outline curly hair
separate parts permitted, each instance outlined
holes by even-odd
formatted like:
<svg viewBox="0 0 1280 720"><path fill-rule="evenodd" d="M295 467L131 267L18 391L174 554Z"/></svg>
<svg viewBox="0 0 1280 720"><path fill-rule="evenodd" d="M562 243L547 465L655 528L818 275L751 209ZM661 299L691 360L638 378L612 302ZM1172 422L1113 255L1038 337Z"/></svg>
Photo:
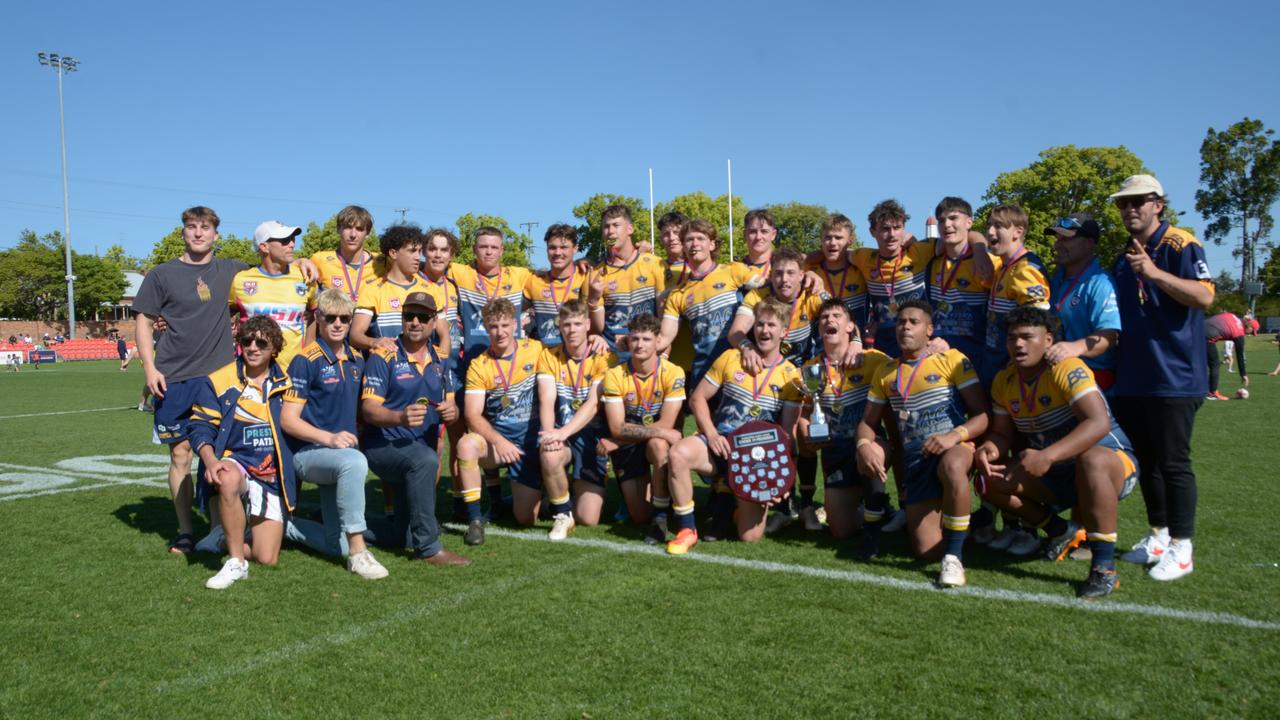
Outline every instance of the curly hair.
<svg viewBox="0 0 1280 720"><path fill-rule="evenodd" d="M273 360L277 357L283 346L283 335L276 321L267 315L255 315L239 325L239 339L247 339L259 336L269 341L272 346L271 356Z"/></svg>

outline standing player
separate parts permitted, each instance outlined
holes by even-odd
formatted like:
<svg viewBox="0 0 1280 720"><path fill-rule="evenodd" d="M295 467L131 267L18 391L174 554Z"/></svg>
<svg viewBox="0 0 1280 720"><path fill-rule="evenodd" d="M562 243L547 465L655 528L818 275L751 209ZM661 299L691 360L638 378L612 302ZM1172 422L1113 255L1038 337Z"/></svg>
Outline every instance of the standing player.
<svg viewBox="0 0 1280 720"><path fill-rule="evenodd" d="M868 318L864 341L891 357L898 357L895 324L896 314L900 306L908 300L925 298L927 293L926 280L929 263L934 254L935 248L932 242L907 242L905 224L909 217L901 205L895 200L889 199L877 204L868 216L871 232L877 243L877 248L859 248L854 251L853 263L867 283Z"/></svg>
<svg viewBox="0 0 1280 720"><path fill-rule="evenodd" d="M1027 525L1044 529L1049 538L1045 556L1060 562L1073 547L1087 539L1093 555L1089 577L1079 590L1080 598L1093 599L1110 594L1118 585L1114 564L1118 503L1137 482L1137 466L1129 440L1113 419L1088 367L1078 358L1070 358L1050 365L1045 354L1054 341L1049 312L1022 305L1009 313L1007 346L1013 361L993 380L993 426L976 454L976 465L986 480L985 498L1020 516ZM1084 527L1057 515L1065 509L1076 509ZM1027 448L1006 466L994 464L1019 446Z"/></svg>
<svg viewBox="0 0 1280 720"><path fill-rule="evenodd" d="M449 274L458 287L463 336L462 363L458 373L465 378L471 360L483 354L489 346L489 335L482 317L482 310L497 298L505 299L514 307L516 321L515 338L523 337L522 321L525 297L525 288L532 273L528 268L502 265L504 238L500 229L487 225L476 230L473 237L475 259L471 265L451 264Z"/></svg>
<svg viewBox="0 0 1280 720"><path fill-rule="evenodd" d="M350 343L358 349L367 351L376 348L394 350L396 339L403 330L402 315L403 303L408 294L428 291L428 285L417 277L422 243L422 231L413 225L397 225L389 227L378 240L387 264L386 275L367 280L360 287L350 335ZM447 356L449 352L449 331L443 318L436 316L434 330L438 336L441 354Z"/></svg>
<svg viewBox="0 0 1280 720"><path fill-rule="evenodd" d="M538 340L546 347L555 347L561 343L558 327L559 321L558 309L567 301L582 298L587 294L589 273L581 272L574 261L577 250L577 230L568 224L553 224L546 230L545 239L550 270L529 275L524 288L524 297L532 308L534 317L532 337Z"/></svg>
<svg viewBox="0 0 1280 720"><path fill-rule="evenodd" d="M861 328L866 322L867 288L861 273L852 261L849 249L855 237L853 222L846 216L836 212L824 218L821 228L820 256L808 261L804 270L819 274L823 281L823 288L833 297L842 301L848 309L853 320Z"/></svg>
<svg viewBox="0 0 1280 720"><path fill-rule="evenodd" d="M371 254L363 247L374 226L372 215L365 208L351 204L338 212L335 219L339 235L339 244L336 250L315 252L310 259L318 268L320 289L333 288L343 291L355 302L358 298L359 289L365 281L385 275L387 267L385 256Z"/></svg>
<svg viewBox="0 0 1280 720"><path fill-rule="evenodd" d="M624 361L630 356L625 339L627 325L632 318L645 313L658 314L657 298L665 289L665 273L661 260L651 253L641 251L632 240L634 228L630 211L627 206L619 204L606 207L601 215L602 237L609 248L607 259L592 276L589 294L589 304L592 314L593 328L601 331L610 348Z"/></svg>
<svg viewBox="0 0 1280 720"><path fill-rule="evenodd" d="M673 497L692 496L692 472L715 478L711 502L713 535L719 539L727 537L729 532L724 526L736 517L736 535L745 542L758 542L764 535L767 507L753 503L737 502L726 483L727 459L732 446L726 436L750 421L757 420L781 425L789 448L800 405L800 394L795 383L799 377L799 370L784 358L780 349L789 309L775 300L765 300L755 308L754 345L762 357L764 369L758 373L749 373L742 364L742 350L730 349L719 356L690 396L689 405L701 434L680 440L671 450L670 486ZM698 533L681 531L668 545L668 553L685 554L698 540ZM713 412L711 403L718 395L719 400Z"/></svg>
<svg viewBox="0 0 1280 720"><path fill-rule="evenodd" d="M683 214L672 211L664 214L658 221L659 239L665 250L664 271L665 285L664 292L658 299L657 308L665 308L667 298L673 289L683 284L688 272L682 235L684 226L689 220ZM692 334L686 321L681 320L675 338L668 349L668 360L682 368L691 368L694 357Z"/></svg>
<svg viewBox="0 0 1280 720"><path fill-rule="evenodd" d="M946 197L937 205L935 212L939 229L939 252L931 259L927 276L930 301L934 308L935 335L970 359L980 357L985 343L985 327L987 315L987 294L992 284L989 272L984 279L969 239L969 231L973 224L972 209L969 203L959 197Z"/></svg>
<svg viewBox="0 0 1280 720"><path fill-rule="evenodd" d="M685 396L684 370L658 355L659 324L655 317L646 313L632 319L627 327L632 353L628 361L610 368L603 379L604 412L609 436L619 447L611 453L616 478L630 517L637 522L653 520L644 541L650 544L666 543L668 529L667 513L675 512L679 536L691 532L696 543L692 489L671 490L668 481L669 451L684 436L676 425ZM597 516L604 498L602 488L593 502ZM651 505L646 505L646 497L651 497Z"/></svg>
<svg viewBox="0 0 1280 720"><path fill-rule="evenodd" d="M897 363L886 363L872 381L864 414L858 427L856 446L860 472L884 479L886 465L884 447L877 441L876 430L884 417L886 405L895 417L899 435L892 450L904 458L904 499L913 553L919 558L929 560L941 557L940 587L954 587L966 584L962 555L971 504L968 476L975 452L971 439L985 432L988 422L987 403L971 361L954 348L935 354L927 350L932 331L932 307L921 298L902 303L896 312L897 342L902 354Z"/></svg>
<svg viewBox="0 0 1280 720"><path fill-rule="evenodd" d="M315 338L314 326L306 321L308 311L314 307L315 290L305 280L299 268L293 264L295 243L301 231L300 227L284 225L272 220L261 223L255 230L255 241L260 259L259 266L243 270L235 276L230 290L229 305L238 312L241 325L251 317L264 315L272 318L280 328L284 341L276 360L286 369L303 345L313 342Z"/></svg>
<svg viewBox="0 0 1280 720"><path fill-rule="evenodd" d="M499 296L482 309L482 318L488 333L488 349L470 362L467 371L464 410L468 431L458 442L458 465L469 524L463 540L470 546L484 543L484 525L480 513L480 469L506 467L513 494L515 518L520 525L531 525L535 519L542 493L538 457L539 417L536 372L543 347L537 341L517 338L518 314L514 304ZM491 503L501 501L496 490L491 497Z"/></svg>
<svg viewBox="0 0 1280 720"><path fill-rule="evenodd" d="M597 448L603 429L598 415L600 387L609 365L609 357L592 353L588 341L590 318L585 301L574 298L560 305L557 335L563 341L553 347L545 347L538 361L537 384L540 425L543 429L539 438L539 453L543 484L552 514L551 540L563 540L576 526L566 465L573 463L573 490L578 499L577 515L586 526L597 525L603 498L607 458Z"/></svg>
<svg viewBox="0 0 1280 720"><path fill-rule="evenodd" d="M1054 248L1058 266L1050 279L1051 312L1059 321L1061 326L1046 354L1049 363L1056 363L1077 356L1091 369L1099 389L1108 395L1115 380L1116 347L1119 341L1121 326L1113 279L1100 266L1096 257L1096 244L1100 236L1100 227L1089 214L1075 213L1059 219L1052 227L1045 229L1045 234L1055 237Z"/></svg>
<svg viewBox="0 0 1280 720"><path fill-rule="evenodd" d="M749 210L743 218L744 236L747 254L744 260L731 263L741 271L767 279L771 274L774 245L777 234L777 222L771 211L765 208Z"/></svg>

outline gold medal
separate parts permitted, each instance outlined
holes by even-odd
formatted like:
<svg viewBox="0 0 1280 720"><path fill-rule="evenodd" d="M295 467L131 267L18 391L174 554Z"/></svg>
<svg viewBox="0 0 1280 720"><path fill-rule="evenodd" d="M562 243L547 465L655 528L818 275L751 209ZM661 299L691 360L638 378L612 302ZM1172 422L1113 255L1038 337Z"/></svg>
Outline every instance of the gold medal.
<svg viewBox="0 0 1280 720"><path fill-rule="evenodd" d="M758 417L762 414L762 410L761 406L757 404L754 404L749 407L748 414L752 417Z"/></svg>
<svg viewBox="0 0 1280 720"><path fill-rule="evenodd" d="M842 413L843 409L843 403L837 400L832 405L832 409L833 413L838 414Z"/></svg>
<svg viewBox="0 0 1280 720"><path fill-rule="evenodd" d="M780 346L780 352L784 355L789 355L792 351L792 344L788 341L784 340Z"/></svg>
<svg viewBox="0 0 1280 720"><path fill-rule="evenodd" d="M415 400L415 403L422 406L426 406L430 405L429 399L425 397L420 397Z"/></svg>
<svg viewBox="0 0 1280 720"><path fill-rule="evenodd" d="M997 313L993 310L988 312L987 317L989 323L995 323L997 319Z"/></svg>
<svg viewBox="0 0 1280 720"><path fill-rule="evenodd" d="M936 309L941 313L947 313L951 308L951 304L943 299L936 304Z"/></svg>
<svg viewBox="0 0 1280 720"><path fill-rule="evenodd" d="M576 411L576 410L580 409L583 403L582 399L574 398L570 403L571 408Z"/></svg>
<svg viewBox="0 0 1280 720"><path fill-rule="evenodd" d="M898 412L898 416L899 420L904 421L908 420L910 414L908 410L904 409Z"/></svg>
<svg viewBox="0 0 1280 720"><path fill-rule="evenodd" d="M642 421L643 425L648 426L652 425L655 421L654 415L650 414L646 414L642 416Z"/></svg>
<svg viewBox="0 0 1280 720"><path fill-rule="evenodd" d="M510 396L504 395L500 397L500 403L501 407L505 409L510 407L512 400Z"/></svg>

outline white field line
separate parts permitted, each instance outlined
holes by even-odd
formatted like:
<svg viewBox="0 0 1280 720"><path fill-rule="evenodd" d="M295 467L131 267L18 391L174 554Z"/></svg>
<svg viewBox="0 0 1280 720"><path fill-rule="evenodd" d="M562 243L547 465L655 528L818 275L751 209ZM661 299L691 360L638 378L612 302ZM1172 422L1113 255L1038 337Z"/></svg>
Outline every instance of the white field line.
<svg viewBox="0 0 1280 720"><path fill-rule="evenodd" d="M72 481L99 481L95 484L65 486L63 485L9 494L0 493L0 502L78 491L99 489L130 484L140 485L148 487L168 487L167 475L162 476L133 478L124 476L116 476L70 469L29 466L7 463L0 463L0 470L12 470L31 473L43 473L54 477L67 478Z"/></svg>
<svg viewBox="0 0 1280 720"><path fill-rule="evenodd" d="M136 410L136 406L120 406L103 408L47 412L0 416L0 420L52 416L74 414L111 411L132 410Z"/></svg>
<svg viewBox="0 0 1280 720"><path fill-rule="evenodd" d="M513 576L464 591L435 599L421 605L406 607L377 619L308 638L239 660L231 664L205 672L159 683L156 688L157 692L165 693L175 690L188 690L229 678L249 673L331 647L347 645L391 627L408 624L463 605L478 599L492 599L521 586L562 574L599 557L595 552L564 563L544 565L540 571L520 576Z"/></svg>
<svg viewBox="0 0 1280 720"><path fill-rule="evenodd" d="M678 557L668 556L663 549L639 544L622 543L591 539L569 538L559 543L620 553L644 554L678 561L687 560L731 567L804 576L911 591L927 591L942 597L971 598L1035 604L1096 613L1118 613L1180 620L1213 625L1226 625L1259 630L1280 630L1280 623L1255 619L1223 612L1176 609L1153 605L1108 601L1084 601L1069 596L991 588L968 587L939 590L932 582L901 579L853 570L839 570L723 556L694 553ZM526 541L551 542L544 531L513 531L489 526L485 534ZM445 524L450 530L465 530L465 525Z"/></svg>

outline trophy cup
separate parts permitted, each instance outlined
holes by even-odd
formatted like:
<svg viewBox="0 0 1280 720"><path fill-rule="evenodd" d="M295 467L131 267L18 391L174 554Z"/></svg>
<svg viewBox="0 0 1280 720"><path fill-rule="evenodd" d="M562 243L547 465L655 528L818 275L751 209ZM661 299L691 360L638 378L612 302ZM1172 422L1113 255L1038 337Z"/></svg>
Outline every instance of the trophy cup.
<svg viewBox="0 0 1280 720"><path fill-rule="evenodd" d="M821 407L821 397L827 383L825 368L821 365L815 364L803 366L801 373L801 390L807 396L813 398L814 408L810 419L808 435L811 442L820 443L830 440L830 430L825 416Z"/></svg>

